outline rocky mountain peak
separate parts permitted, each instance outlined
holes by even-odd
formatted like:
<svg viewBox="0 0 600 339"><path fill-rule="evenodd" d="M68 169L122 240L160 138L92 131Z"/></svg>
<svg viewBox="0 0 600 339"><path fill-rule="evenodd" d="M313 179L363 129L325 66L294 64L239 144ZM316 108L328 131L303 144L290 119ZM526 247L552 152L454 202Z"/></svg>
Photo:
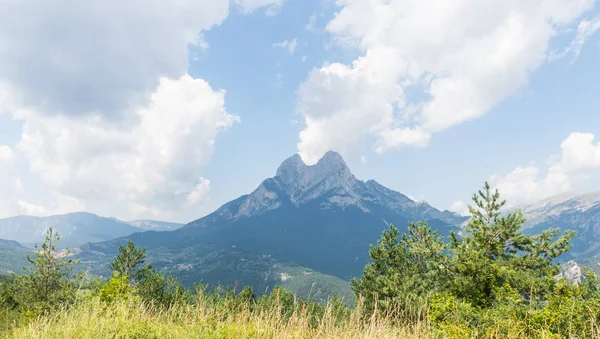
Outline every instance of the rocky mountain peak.
<svg viewBox="0 0 600 339"><path fill-rule="evenodd" d="M282 162L277 171L276 176L282 180L292 180L297 177L301 173L306 170L307 166L303 161L299 154L297 153Z"/></svg>
<svg viewBox="0 0 600 339"><path fill-rule="evenodd" d="M302 160L300 156L296 154L286 160L280 165L275 178L280 184L283 190L294 200L304 195L303 200L309 199L331 189L341 189L350 190L355 184L356 179L351 172L340 154L329 150L316 164L310 166L305 164Z"/></svg>
<svg viewBox="0 0 600 339"><path fill-rule="evenodd" d="M284 181L287 179L297 179L297 175L305 175L309 173L317 175L330 174L338 172L350 172L349 168L339 153L333 151L329 151L314 165L306 165L299 154L295 154L282 162L277 171L276 176L277 177Z"/></svg>

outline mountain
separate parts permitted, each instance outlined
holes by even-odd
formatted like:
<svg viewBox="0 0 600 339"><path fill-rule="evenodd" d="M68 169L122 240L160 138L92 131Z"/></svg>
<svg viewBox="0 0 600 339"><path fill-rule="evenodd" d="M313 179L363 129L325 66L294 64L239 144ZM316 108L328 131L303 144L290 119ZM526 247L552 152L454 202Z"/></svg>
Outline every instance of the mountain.
<svg viewBox="0 0 600 339"><path fill-rule="evenodd" d="M576 237L572 242L573 248L564 256L563 260L573 260L581 264L593 264L592 268L598 270L600 259L600 192L583 193L577 192L570 192L547 199L534 204L519 206L528 220L524 225L526 233L538 233L550 227L558 227L562 230L573 230L577 232Z"/></svg>
<svg viewBox="0 0 600 339"><path fill-rule="evenodd" d="M12 240L0 239L0 258L3 258L0 261L0 276L6 275L14 272L18 273L22 272L23 267L27 265L28 263L26 256L34 253L32 251L27 249L17 242Z"/></svg>
<svg viewBox="0 0 600 339"><path fill-rule="evenodd" d="M356 178L338 153L329 152L313 166L307 166L297 154L282 162L274 177L263 180L257 189L226 204L207 216L192 222L175 231L135 233L129 237L138 245L146 247L150 262L160 269L173 271L187 283L199 281L232 285L238 282L245 285L251 285L260 290L278 283L294 284L295 288L305 290L318 280L324 285L346 285L351 277L359 276L368 260L369 245L376 243L390 222L405 232L408 221L427 220L431 226L442 234L447 234L466 219L454 213L438 210L424 202L416 202L401 193L389 189L373 180L361 181ZM79 255L85 267L108 273L108 263L127 239L123 238L107 242L82 246Z"/></svg>
<svg viewBox="0 0 600 339"><path fill-rule="evenodd" d="M168 222L161 221L147 220L135 220L133 221L129 221L128 224L141 229L144 230L164 231L168 231L175 230L181 228L184 224Z"/></svg>
<svg viewBox="0 0 600 339"><path fill-rule="evenodd" d="M16 241L12 240L0 239L0 245L21 249L26 248Z"/></svg>
<svg viewBox="0 0 600 339"><path fill-rule="evenodd" d="M75 213L45 217L22 216L0 219L0 238L13 240L26 245L31 245L35 243L40 244L44 241L47 230L51 227L55 229L61 237L60 244L61 247L68 246L72 247L81 245L87 242L99 242L126 236L142 230L122 221L109 218L100 217L93 214L80 212Z"/></svg>

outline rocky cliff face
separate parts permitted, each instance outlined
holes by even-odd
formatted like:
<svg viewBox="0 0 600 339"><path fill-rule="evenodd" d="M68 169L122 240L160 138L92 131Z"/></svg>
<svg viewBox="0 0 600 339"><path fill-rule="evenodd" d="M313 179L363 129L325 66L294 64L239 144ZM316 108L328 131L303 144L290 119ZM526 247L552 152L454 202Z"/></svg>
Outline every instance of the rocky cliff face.
<svg viewBox="0 0 600 339"><path fill-rule="evenodd" d="M561 268L561 272L556 276L557 279L566 278L568 282L575 283L579 283L583 276L581 267L574 261L568 261L567 263L563 264Z"/></svg>
<svg viewBox="0 0 600 339"><path fill-rule="evenodd" d="M287 159L281 164L273 178L266 179L255 191L248 195L239 198L225 205L205 220L193 223L197 225L204 224L217 218L225 218L233 220L255 216L277 209L288 204L298 206L318 201L322 209L355 207L367 213L375 213L383 208L403 215L410 219L421 220L437 219L457 226L467 218L448 211L441 211L424 202L416 202L399 192L388 189L374 180L364 182L357 179L339 154L329 150L314 166L305 165L298 153Z"/></svg>

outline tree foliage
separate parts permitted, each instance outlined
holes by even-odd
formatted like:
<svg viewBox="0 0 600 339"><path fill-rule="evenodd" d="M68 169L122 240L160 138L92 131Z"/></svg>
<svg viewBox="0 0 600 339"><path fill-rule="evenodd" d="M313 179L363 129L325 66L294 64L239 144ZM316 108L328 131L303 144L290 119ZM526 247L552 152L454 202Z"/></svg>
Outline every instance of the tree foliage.
<svg viewBox="0 0 600 339"><path fill-rule="evenodd" d="M522 229L525 219L520 211L503 214L501 208L507 203L500 199L499 191L493 191L487 182L483 189L473 196L474 206L470 206L471 219L460 235L453 232L446 242L425 223L409 223L407 234L400 235L398 229L392 226L384 232L378 243L370 249L371 263L367 264L362 277L351 282L355 295L363 299L368 310L398 308L415 301L429 305L432 318L440 320L450 314L469 314L470 318L466 317L460 318L468 323L477 319L488 310L501 305L544 307L556 292L558 281L555 277L561 266L554 260L571 248L570 241L575 235L573 231L568 231L559 236L559 229L553 228L532 236L523 233ZM593 291L597 284L591 282L588 291Z"/></svg>
<svg viewBox="0 0 600 339"><path fill-rule="evenodd" d="M14 274L9 278L5 278L0 284L0 308L3 314L1 321L5 327L10 322L14 323L22 319L28 319L57 309L73 303L81 280L72 278L82 278L70 276L74 264L78 263L70 259L70 250L60 252L56 250L60 239L59 235L50 227L44 242L39 246L35 244L33 257L27 256L30 267L24 267L25 274L19 275Z"/></svg>
<svg viewBox="0 0 600 339"><path fill-rule="evenodd" d="M145 263L146 253L146 248L136 247L134 243L129 238L127 245L119 245L119 252L110 265L110 269L122 276L128 277L132 283L143 278L145 272L151 269L149 265L138 267Z"/></svg>

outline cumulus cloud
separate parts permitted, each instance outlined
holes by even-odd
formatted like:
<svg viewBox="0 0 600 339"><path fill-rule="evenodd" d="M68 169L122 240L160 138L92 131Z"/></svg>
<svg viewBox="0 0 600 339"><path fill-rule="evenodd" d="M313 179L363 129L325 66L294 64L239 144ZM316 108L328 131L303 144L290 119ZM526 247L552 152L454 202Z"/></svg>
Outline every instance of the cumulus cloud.
<svg viewBox="0 0 600 339"><path fill-rule="evenodd" d="M341 7L326 28L340 44L358 49L363 54L349 65L334 63L313 70L299 89L298 112L305 118L306 128L300 133L299 152L306 161L313 162L329 149L351 152L359 144L370 143L377 152L409 145L414 146L425 146L433 134L468 120L480 117L496 104L527 85L529 75L547 59L549 44L561 28L577 24L578 18L593 7L593 0L575 0L495 1L467 0L456 2L442 2L431 0L341 0L336 3Z"/></svg>
<svg viewBox="0 0 600 339"><path fill-rule="evenodd" d="M235 2L241 9L243 13L247 14L251 13L260 8L265 7L271 12L267 12L271 14L274 9L280 8L283 4L284 0L235 0Z"/></svg>
<svg viewBox="0 0 600 339"><path fill-rule="evenodd" d="M160 77L178 78L186 73L188 64L188 45L202 45L202 32L222 22L228 15L229 0L206 0L196 1L186 0L174 2L136 0L128 1L108 0L104 1L20 0L18 1L0 1L0 78L11 91L11 95L20 99L21 104L34 107L42 114L64 114L68 115L101 114L108 116L119 116L124 111L147 103L149 96L156 88Z"/></svg>
<svg viewBox="0 0 600 339"><path fill-rule="evenodd" d="M15 165L16 155L12 148L4 145L0 145L0 216L9 215L18 211L18 207L14 199L21 187L21 185Z"/></svg>
<svg viewBox="0 0 600 339"><path fill-rule="evenodd" d="M217 134L228 128L240 119L227 113L224 107L224 91L213 90L204 80L185 75L178 79L162 78L148 105L135 110L129 122L118 126L97 115L76 119L63 116L48 116L31 112L24 116L23 134L18 147L27 157L32 171L40 175L53 191L73 201L85 201L87 207L99 212L110 213L117 205L138 215L169 216L169 211L176 211L186 204L197 204L208 190L209 181L201 175L202 169L210 159Z"/></svg>
<svg viewBox="0 0 600 339"><path fill-rule="evenodd" d="M14 159L14 151L9 147L4 145L0 145L0 167L4 166L2 165L7 165L12 163Z"/></svg>
<svg viewBox="0 0 600 339"><path fill-rule="evenodd" d="M561 144L561 153L553 158L545 174L536 166L519 167L506 175L492 175L489 179L491 185L499 190L504 199L513 206L522 204L531 203L572 190L582 182L578 182L587 175L596 173L600 168L600 142L594 143L594 135L590 133L583 133L575 132L568 136Z"/></svg>
<svg viewBox="0 0 600 339"><path fill-rule="evenodd" d="M275 42L272 47L281 48L287 51L290 55L294 55L297 45L297 39L292 39L294 40L286 40L276 43Z"/></svg>
<svg viewBox="0 0 600 339"><path fill-rule="evenodd" d="M468 207L468 206L465 202L461 201L454 201L449 209L449 211L451 211L459 214L463 216L469 215L470 213Z"/></svg>
<svg viewBox="0 0 600 339"><path fill-rule="evenodd" d="M98 2L54 0L40 2L32 0L0 1L0 114L9 113L22 124L21 140L13 149L0 145L0 194L11 199L0 203L0 214L50 214L82 210L125 218L136 217L161 217L182 220L198 216L193 210L207 199L211 181L203 175L203 169L210 160L217 135L240 120L226 111L224 101L225 91L212 88L205 80L190 77L187 73L190 49L207 47L202 33L224 22L229 12L229 0L183 0L174 2L133 0L125 2L112 0ZM235 0L246 14L264 6L271 10L281 7L283 0ZM25 161L19 166L28 166L31 173L19 173L14 164L16 158Z"/></svg>
<svg viewBox="0 0 600 339"><path fill-rule="evenodd" d="M20 214L38 216L44 216L70 213L76 211L83 211L86 209L83 201L72 197L65 196L55 193L51 195L54 201L46 205L39 205L23 200L17 200L17 206L18 204Z"/></svg>

